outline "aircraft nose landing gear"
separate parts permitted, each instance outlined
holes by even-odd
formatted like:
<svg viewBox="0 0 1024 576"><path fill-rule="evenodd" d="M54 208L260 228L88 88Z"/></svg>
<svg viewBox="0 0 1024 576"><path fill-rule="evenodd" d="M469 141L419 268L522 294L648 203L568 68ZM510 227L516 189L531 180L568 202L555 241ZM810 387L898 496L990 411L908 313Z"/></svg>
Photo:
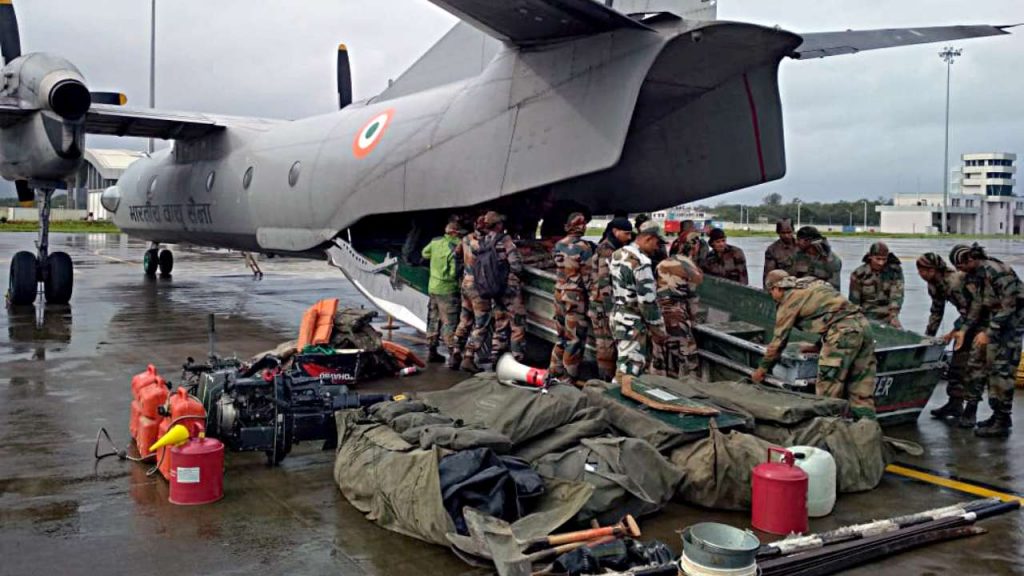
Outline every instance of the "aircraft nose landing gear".
<svg viewBox="0 0 1024 576"><path fill-rule="evenodd" d="M43 293L48 304L66 305L71 299L73 288L73 263L69 255L63 252L49 254L48 245L50 210L53 188L42 188L43 199L39 212L40 227L36 256L27 251L20 251L11 259L8 295L8 300L11 305L20 306L32 304L38 295L38 283L43 283Z"/></svg>
<svg viewBox="0 0 1024 576"><path fill-rule="evenodd" d="M165 277L170 276L173 269L174 263L173 253L168 249L159 250L159 244L154 242L144 255L143 264L144 273L148 277L155 277L159 269L160 276Z"/></svg>

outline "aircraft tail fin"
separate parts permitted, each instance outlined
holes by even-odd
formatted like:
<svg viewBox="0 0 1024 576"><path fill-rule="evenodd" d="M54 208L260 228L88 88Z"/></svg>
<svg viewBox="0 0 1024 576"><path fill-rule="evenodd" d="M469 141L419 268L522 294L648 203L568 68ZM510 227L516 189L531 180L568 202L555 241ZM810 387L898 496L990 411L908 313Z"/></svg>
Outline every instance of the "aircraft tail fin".
<svg viewBox="0 0 1024 576"><path fill-rule="evenodd" d="M501 42L464 22L459 22L454 26L424 54L373 100L377 101L390 99L473 77L481 73L501 47Z"/></svg>
<svg viewBox="0 0 1024 576"><path fill-rule="evenodd" d="M501 0L430 0L435 4L489 35L502 41L518 45L530 45L556 41L571 37L591 35L618 29L631 29L650 30L649 27L617 10L592 0L519 0L512 2Z"/></svg>

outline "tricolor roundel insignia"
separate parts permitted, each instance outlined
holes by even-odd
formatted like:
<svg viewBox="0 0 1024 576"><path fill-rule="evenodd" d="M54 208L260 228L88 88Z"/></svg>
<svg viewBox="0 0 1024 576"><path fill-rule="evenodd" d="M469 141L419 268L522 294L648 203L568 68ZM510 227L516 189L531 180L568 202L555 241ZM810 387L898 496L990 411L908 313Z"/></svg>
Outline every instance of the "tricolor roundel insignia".
<svg viewBox="0 0 1024 576"><path fill-rule="evenodd" d="M353 153L356 158L364 158L372 151L381 140L394 114L394 109L387 109L374 117L362 127L355 137L352 146Z"/></svg>

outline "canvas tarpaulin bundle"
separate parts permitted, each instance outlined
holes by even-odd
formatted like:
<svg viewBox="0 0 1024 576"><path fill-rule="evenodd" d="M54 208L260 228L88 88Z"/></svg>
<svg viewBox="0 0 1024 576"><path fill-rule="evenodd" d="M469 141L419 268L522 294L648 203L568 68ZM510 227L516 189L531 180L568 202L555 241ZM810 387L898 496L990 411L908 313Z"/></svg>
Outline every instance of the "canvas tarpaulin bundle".
<svg viewBox="0 0 1024 576"><path fill-rule="evenodd" d="M368 416L360 409L336 412L339 439L333 475L346 499L370 520L387 529L435 544L448 545L446 534L454 534L457 527L444 506L440 465L441 459L455 452L436 446L425 449L408 442L382 421ZM517 538L528 539L545 536L574 517L589 499L594 488L584 483L545 478L543 495L531 502L532 508L524 511L526 515L511 524Z"/></svg>
<svg viewBox="0 0 1024 576"><path fill-rule="evenodd" d="M665 389L690 398L707 400L714 405L733 411L748 414L758 422L768 422L786 425L796 424L818 416L840 416L848 405L845 400L800 393L741 381L729 381L706 382L690 377L675 379L653 375L645 375L638 378L643 383Z"/></svg>
<svg viewBox="0 0 1024 576"><path fill-rule="evenodd" d="M540 458L534 465L542 476L585 482L594 486L594 492L575 520L582 522L595 518L603 524L615 523L626 514L638 516L658 511L671 500L681 479L681 471L675 468L652 446L645 441L632 438L593 438L582 440L579 446L560 453L549 454Z"/></svg>
<svg viewBox="0 0 1024 576"><path fill-rule="evenodd" d="M676 494L682 501L710 508L732 510L745 510L751 507L751 480L753 468L766 460L768 449L774 444L750 434L734 431L726 434L712 427L709 437L674 450L670 456L670 461L683 472L683 479Z"/></svg>
<svg viewBox="0 0 1024 576"><path fill-rule="evenodd" d="M883 432L877 421L862 419L855 422L834 417L810 419L796 426L786 427L767 424L757 426L755 434L784 446L815 446L831 453L836 463L838 492L845 493L871 490L879 484L886 467L892 460L892 455L883 438Z"/></svg>
<svg viewBox="0 0 1024 576"><path fill-rule="evenodd" d="M486 428L505 435L510 439L515 449L532 440L544 438L548 441L557 443L552 437L562 434L562 426L579 421L581 414L589 414L592 420L600 414L592 412L584 413L589 404L586 395L575 387L566 385L551 386L545 393L499 384L495 373L483 373L458 384L447 390L417 394L417 399L434 408L447 416L460 420L469 426Z"/></svg>

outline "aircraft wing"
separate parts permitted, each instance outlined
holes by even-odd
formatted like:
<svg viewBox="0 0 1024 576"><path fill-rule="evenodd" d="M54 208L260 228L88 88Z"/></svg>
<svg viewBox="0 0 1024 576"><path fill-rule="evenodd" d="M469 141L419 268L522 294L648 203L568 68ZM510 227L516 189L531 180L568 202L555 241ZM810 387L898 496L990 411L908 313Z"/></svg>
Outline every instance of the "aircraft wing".
<svg viewBox="0 0 1024 576"><path fill-rule="evenodd" d="M829 32L800 34L803 38L803 42L795 51L793 57L797 59L819 58L859 52L863 51L909 45L940 42L969 38L1008 34L1006 29L1013 26L966 25L960 26L932 27Z"/></svg>
<svg viewBox="0 0 1024 576"><path fill-rule="evenodd" d="M501 40L517 44L533 44L553 41L569 37L589 35L621 28L652 30L649 27L615 10L592 0L517 0L513 2L504 0L430 0L435 4L486 33Z"/></svg>
<svg viewBox="0 0 1024 576"><path fill-rule="evenodd" d="M225 128L225 124L213 117L198 113L176 112L101 104L93 104L86 115L86 132L93 134L145 137L165 139L186 139L197 138Z"/></svg>

